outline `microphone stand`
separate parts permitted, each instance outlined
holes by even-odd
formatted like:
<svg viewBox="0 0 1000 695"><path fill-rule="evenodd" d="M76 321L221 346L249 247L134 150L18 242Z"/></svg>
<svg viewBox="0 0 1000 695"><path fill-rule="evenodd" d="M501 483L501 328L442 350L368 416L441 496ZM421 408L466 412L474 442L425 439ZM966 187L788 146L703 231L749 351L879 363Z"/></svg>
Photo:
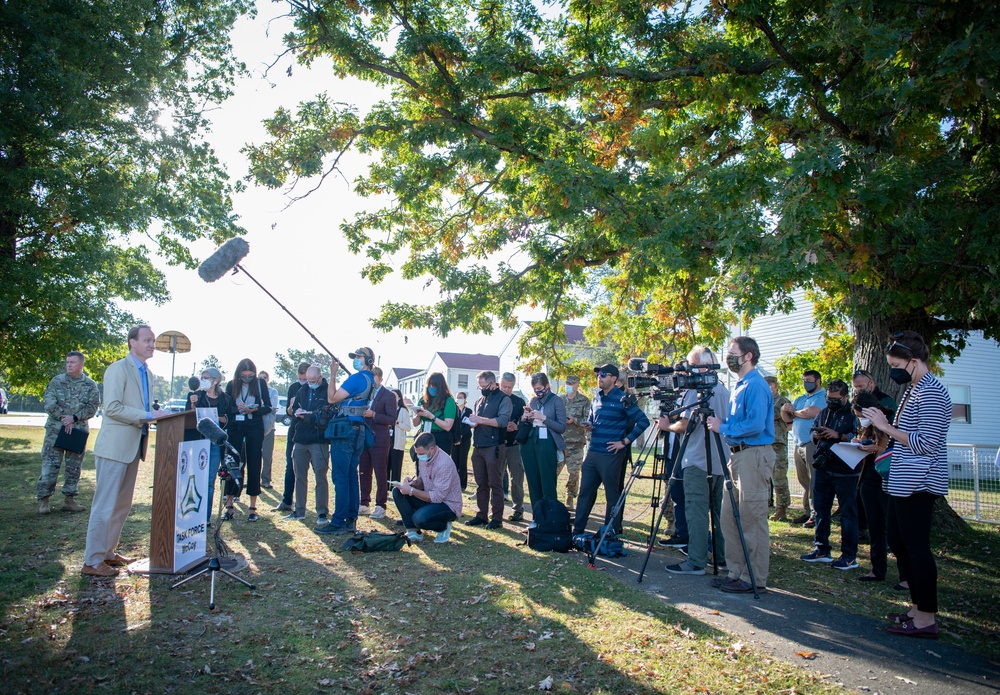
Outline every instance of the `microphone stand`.
<svg viewBox="0 0 1000 695"><path fill-rule="evenodd" d="M317 337L270 292L258 281L238 262L233 268L232 273L242 272L258 286L263 291L301 327L306 331L327 354L350 376L351 373L343 364Z"/></svg>

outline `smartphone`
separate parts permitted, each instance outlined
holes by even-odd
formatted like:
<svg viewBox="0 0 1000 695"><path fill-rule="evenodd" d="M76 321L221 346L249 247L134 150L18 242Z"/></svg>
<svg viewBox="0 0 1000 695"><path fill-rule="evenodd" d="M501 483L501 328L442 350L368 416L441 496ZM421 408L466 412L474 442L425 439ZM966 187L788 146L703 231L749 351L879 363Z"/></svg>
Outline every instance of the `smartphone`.
<svg viewBox="0 0 1000 695"><path fill-rule="evenodd" d="M400 481L388 481L391 486L396 487L400 487L401 484Z"/></svg>

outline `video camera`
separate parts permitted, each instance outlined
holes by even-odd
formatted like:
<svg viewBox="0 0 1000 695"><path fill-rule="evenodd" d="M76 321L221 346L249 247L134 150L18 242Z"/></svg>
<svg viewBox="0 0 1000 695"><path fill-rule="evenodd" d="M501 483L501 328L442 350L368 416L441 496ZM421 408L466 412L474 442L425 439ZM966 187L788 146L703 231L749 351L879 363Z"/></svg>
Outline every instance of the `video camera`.
<svg viewBox="0 0 1000 695"><path fill-rule="evenodd" d="M630 373L627 379L627 387L639 393L644 389L648 389L647 393L640 393L660 401L670 401L675 400L679 392L692 389L702 392L711 391L719 382L717 371L722 367L718 364L692 365L686 361L682 361L673 366L653 363L645 361L640 358L629 359L628 368Z"/></svg>
<svg viewBox="0 0 1000 695"><path fill-rule="evenodd" d="M218 472L218 477L224 481L231 481L236 489L235 496L239 496L243 488L243 466L241 462L228 452L226 452L220 464Z"/></svg>

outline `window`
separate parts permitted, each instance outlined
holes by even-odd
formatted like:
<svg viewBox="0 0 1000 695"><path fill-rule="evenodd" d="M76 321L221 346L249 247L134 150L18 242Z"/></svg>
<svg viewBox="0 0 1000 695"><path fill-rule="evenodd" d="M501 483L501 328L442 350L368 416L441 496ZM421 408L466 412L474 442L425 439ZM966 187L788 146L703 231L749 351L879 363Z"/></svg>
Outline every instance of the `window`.
<svg viewBox="0 0 1000 695"><path fill-rule="evenodd" d="M949 385L948 388L949 395L952 401L952 422L971 423L971 387L959 385Z"/></svg>
<svg viewBox="0 0 1000 695"><path fill-rule="evenodd" d="M458 388L463 389L468 389L468 380L469 378L467 374L459 374L458 377Z"/></svg>

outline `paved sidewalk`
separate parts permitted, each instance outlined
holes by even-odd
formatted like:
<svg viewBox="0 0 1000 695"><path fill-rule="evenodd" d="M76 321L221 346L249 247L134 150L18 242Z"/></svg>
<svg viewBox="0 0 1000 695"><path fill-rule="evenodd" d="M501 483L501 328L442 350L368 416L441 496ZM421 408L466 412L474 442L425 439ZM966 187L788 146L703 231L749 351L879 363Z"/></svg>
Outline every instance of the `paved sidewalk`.
<svg viewBox="0 0 1000 695"><path fill-rule="evenodd" d="M696 619L737 636L746 644L797 666L823 674L826 680L860 692L903 693L918 695L967 695L1000 692L1000 669L985 658L944 642L895 636L876 629L886 622L855 615L813 599L770 588L756 601L752 595L726 594L710 586L713 575L699 576L672 575L664 570L665 565L681 561L683 556L669 549L657 547L652 553L643 581L636 583L646 549L622 558L597 558L597 571L606 571L620 580L660 598ZM815 659L806 660L795 652L816 653ZM586 554L576 553L577 560L586 564Z"/></svg>

